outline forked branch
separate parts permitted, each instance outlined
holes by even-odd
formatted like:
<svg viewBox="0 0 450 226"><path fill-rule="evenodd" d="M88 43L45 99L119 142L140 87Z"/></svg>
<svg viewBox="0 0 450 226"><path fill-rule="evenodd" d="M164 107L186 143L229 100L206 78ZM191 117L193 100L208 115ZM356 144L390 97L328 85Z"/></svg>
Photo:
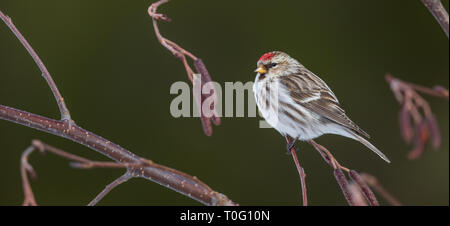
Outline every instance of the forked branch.
<svg viewBox="0 0 450 226"><path fill-rule="evenodd" d="M425 150L427 142L431 141L431 143L434 149L438 149L441 144L441 136L438 124L429 104L419 93L421 93L448 100L449 98L449 91L441 86L437 86L430 88L403 81L387 73L386 79L397 101L401 106L399 113L399 119L401 134L405 142L409 144L414 140L414 147L407 157L410 159L416 159L422 155Z"/></svg>
<svg viewBox="0 0 450 226"><path fill-rule="evenodd" d="M333 168L333 172L336 179L349 205L353 206L358 205L367 205L367 203L372 206L378 206L379 204L374 194L366 183L356 171L349 169L341 165L327 149L323 146L317 143L313 140L309 140L308 143L314 147L319 153L325 161L327 163ZM357 188L363 195L367 202L362 202L357 199L356 195L361 193L356 193L352 190L352 186ZM344 171L347 172L353 183L349 183L347 178L344 173Z"/></svg>
<svg viewBox="0 0 450 226"><path fill-rule="evenodd" d="M200 89L192 89L196 92L201 92L198 95L194 92L195 101L197 105L197 110L199 111L203 129L205 134L208 136L212 136L212 123L216 125L220 125L221 121L219 116L215 108L215 104L218 102L215 89L212 83L212 80L208 71L202 60L190 52L184 49L174 42L169 40L161 35L157 21L163 21L170 22L171 20L168 16L157 12L159 6L168 2L170 0L161 0L152 4L148 9L149 16L152 17L155 34L159 42L175 56L180 59L185 69L189 79L194 85L200 87ZM204 101L212 95L213 101L210 106L203 107ZM194 63L197 74L195 74L193 69L189 65L187 58L190 58ZM204 86L210 92L205 94L202 91ZM204 114L204 111L212 111L212 114ZM197 79L195 75L201 75Z"/></svg>
<svg viewBox="0 0 450 226"><path fill-rule="evenodd" d="M37 205L37 203L28 178L28 175L34 179L37 179L37 175L33 168L30 164L28 160L30 155L36 150L42 153L47 152L57 155L61 157L73 161L69 164L73 167L78 168L88 169L95 168L122 168L127 169L131 167L145 167L145 165L136 165L123 164L115 162L104 162L92 161L87 159L64 151L44 143L38 140L33 140L31 145L23 152L21 159L21 175L23 184L24 196L24 200L23 205L29 205L33 206ZM117 179L112 183L106 186L106 188L93 200L89 204L90 206L96 204L107 194L115 187L128 180L132 178L132 173L131 175L128 170L125 174Z"/></svg>
<svg viewBox="0 0 450 226"><path fill-rule="evenodd" d="M44 77L48 83L57 101L61 114L61 120L55 120L6 106L0 104L0 119L6 120L14 123L19 124L65 138L81 144L104 155L122 165L126 166L127 170L132 177L141 177L150 180L200 202L206 205L236 205L224 195L213 190L195 177L165 166L157 164L139 156L104 138L97 135L78 126L72 120L63 98L44 65L35 52L12 22L12 20L0 11L0 17L16 36L28 51L41 70ZM24 204L35 204L34 197L28 194ZM32 169L25 164L21 175ZM23 155L28 156L32 151L31 146ZM24 182L24 187L28 183L29 182ZM25 191L26 195L30 191Z"/></svg>

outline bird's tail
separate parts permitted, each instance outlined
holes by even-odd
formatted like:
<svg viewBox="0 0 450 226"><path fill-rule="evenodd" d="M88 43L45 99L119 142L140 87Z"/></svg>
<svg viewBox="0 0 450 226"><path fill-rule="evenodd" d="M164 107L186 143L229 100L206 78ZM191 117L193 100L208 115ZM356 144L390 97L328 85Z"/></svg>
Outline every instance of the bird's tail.
<svg viewBox="0 0 450 226"><path fill-rule="evenodd" d="M384 154L368 141L364 138L357 134L353 133L353 134L355 137L355 139L359 141L374 152L384 160L389 163L390 163L390 161Z"/></svg>

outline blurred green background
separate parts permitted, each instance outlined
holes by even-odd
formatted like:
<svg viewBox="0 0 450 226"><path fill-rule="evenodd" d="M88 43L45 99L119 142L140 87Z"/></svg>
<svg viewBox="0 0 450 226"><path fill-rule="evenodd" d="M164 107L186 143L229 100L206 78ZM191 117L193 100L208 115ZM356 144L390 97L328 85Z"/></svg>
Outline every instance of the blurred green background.
<svg viewBox="0 0 450 226"><path fill-rule="evenodd" d="M264 0L250 1L173 0L159 9L174 20L170 23L159 22L162 34L203 59L214 79L222 84L228 81L253 81L255 64L260 55L270 50L282 50L296 58L328 83L340 100L350 117L372 136L371 141L390 157L392 164L387 164L359 143L339 136L325 135L316 141L329 148L344 166L375 175L385 187L406 205L449 205L449 101L427 97L440 124L444 144L438 152L428 149L420 159L411 162L405 157L411 148L401 140L397 117L399 107L383 77L387 71L402 79L428 86L438 85L449 86L449 41L436 21L419 0L398 1L382 0L362 1L358 0L274 1ZM258 129L259 118L223 118L221 127L215 127L212 138L204 136L199 118L172 118L169 110L170 102L176 95L168 94L171 83L188 80L182 64L157 42L147 10L152 1L1 0L0 9L11 18L40 56L53 76L77 124L149 159L196 176L216 190L242 205L298 205L301 199L299 179L292 158L285 154L285 141L274 129ZM0 26L0 104L55 118L60 116L51 93L34 62L3 22ZM67 161L50 154L42 155L37 153L32 155L31 162L38 174L38 180L31 182L39 205L85 205L123 171L119 169L78 170L70 168ZM103 156L85 147L67 140L5 121L0 121L0 147L2 159L0 166L0 205L21 205L23 197L19 166L20 155L34 138L82 156L97 160L109 160ZM347 205L333 175L331 169L311 146L301 142L299 156L306 171L310 205ZM105 205L201 205L171 190L143 179L133 179L112 191L100 204Z"/></svg>

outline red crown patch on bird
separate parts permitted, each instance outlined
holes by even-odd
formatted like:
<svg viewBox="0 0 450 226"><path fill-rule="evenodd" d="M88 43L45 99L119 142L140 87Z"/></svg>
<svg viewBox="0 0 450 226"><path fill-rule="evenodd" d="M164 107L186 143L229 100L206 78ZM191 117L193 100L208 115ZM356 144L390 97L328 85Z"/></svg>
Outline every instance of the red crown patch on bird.
<svg viewBox="0 0 450 226"><path fill-rule="evenodd" d="M264 60L270 60L275 54L272 52L268 52L270 53L266 53L260 57L259 61Z"/></svg>

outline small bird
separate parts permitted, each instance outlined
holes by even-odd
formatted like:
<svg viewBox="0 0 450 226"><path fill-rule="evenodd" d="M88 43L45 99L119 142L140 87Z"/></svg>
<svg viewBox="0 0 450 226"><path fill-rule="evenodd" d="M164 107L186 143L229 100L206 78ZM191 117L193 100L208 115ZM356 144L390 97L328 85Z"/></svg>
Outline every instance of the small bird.
<svg viewBox="0 0 450 226"><path fill-rule="evenodd" d="M335 95L323 80L307 69L295 59L283 52L277 51L272 51L261 56L257 63L256 76L253 89L257 105L262 115L269 124L285 137L289 136L294 139L292 143L288 144L288 151L294 146L296 140L307 141L318 137L324 134L335 134L351 138L360 142L377 154L387 162L391 162L384 154L363 137L369 138L369 135L361 129L347 117L338 100Z"/></svg>

